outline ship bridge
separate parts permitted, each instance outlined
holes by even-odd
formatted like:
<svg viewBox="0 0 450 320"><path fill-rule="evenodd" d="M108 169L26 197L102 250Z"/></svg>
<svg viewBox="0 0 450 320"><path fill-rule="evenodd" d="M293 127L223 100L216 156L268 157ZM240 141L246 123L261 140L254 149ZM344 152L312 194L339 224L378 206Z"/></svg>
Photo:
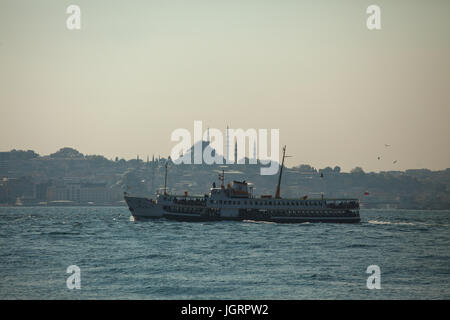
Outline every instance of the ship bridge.
<svg viewBox="0 0 450 320"><path fill-rule="evenodd" d="M234 181L230 184L227 184L227 187L214 188L214 187L210 189L210 197L213 199L240 198L251 198L251 194L249 192L248 187L248 183L244 181Z"/></svg>

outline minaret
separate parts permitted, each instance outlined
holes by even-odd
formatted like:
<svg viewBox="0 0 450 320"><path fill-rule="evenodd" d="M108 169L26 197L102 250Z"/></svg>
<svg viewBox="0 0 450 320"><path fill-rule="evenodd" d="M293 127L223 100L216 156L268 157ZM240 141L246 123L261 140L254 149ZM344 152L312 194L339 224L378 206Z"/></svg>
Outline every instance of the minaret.
<svg viewBox="0 0 450 320"><path fill-rule="evenodd" d="M227 124L226 135L226 163L228 163L230 158L229 151L229 128Z"/></svg>
<svg viewBox="0 0 450 320"><path fill-rule="evenodd" d="M234 156L234 163L237 164L238 160L237 162L238 158L237 160L238 155L237 148L237 141L235 141Z"/></svg>
<svg viewBox="0 0 450 320"><path fill-rule="evenodd" d="M207 129L207 139L208 145L210 143L210 139L209 126Z"/></svg>
<svg viewBox="0 0 450 320"><path fill-rule="evenodd" d="M164 188L164 195L167 195L167 174L168 162L166 162L165 165L165 173Z"/></svg>
<svg viewBox="0 0 450 320"><path fill-rule="evenodd" d="M256 162L257 158L257 152L256 141L254 141L253 152L253 158Z"/></svg>
<svg viewBox="0 0 450 320"><path fill-rule="evenodd" d="M155 189L154 185L155 175L155 166L156 168L155 161L155 157L153 153L152 157L152 161L151 176L151 191L152 195L155 191L154 189Z"/></svg>

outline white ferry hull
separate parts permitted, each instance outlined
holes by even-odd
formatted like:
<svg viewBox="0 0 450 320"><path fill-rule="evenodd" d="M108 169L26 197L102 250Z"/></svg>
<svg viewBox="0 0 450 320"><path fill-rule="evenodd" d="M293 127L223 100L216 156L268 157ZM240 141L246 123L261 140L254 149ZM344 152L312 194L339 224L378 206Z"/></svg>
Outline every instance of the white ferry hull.
<svg viewBox="0 0 450 320"><path fill-rule="evenodd" d="M257 198L233 194L229 189L211 189L210 195L200 196L180 196L166 194L162 195L158 194L155 200L142 197L132 197L126 194L125 199L133 218L165 218L169 220L182 221L259 221L282 223L356 223L360 222L359 207L359 201L355 199L288 199L265 197Z"/></svg>
<svg viewBox="0 0 450 320"><path fill-rule="evenodd" d="M125 196L124 198L133 217L138 218L163 218L164 211L161 206L157 204L152 200L146 198L140 197L135 197Z"/></svg>

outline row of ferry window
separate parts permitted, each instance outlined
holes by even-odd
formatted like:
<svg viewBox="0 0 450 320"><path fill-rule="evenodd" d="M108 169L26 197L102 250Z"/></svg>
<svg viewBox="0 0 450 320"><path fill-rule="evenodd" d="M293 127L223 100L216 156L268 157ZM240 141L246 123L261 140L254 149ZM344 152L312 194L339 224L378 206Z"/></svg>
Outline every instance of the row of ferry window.
<svg viewBox="0 0 450 320"><path fill-rule="evenodd" d="M243 201L243 205L266 205L295 206L319 206L322 204L318 201L298 201L294 202L294 201L290 202L286 201L245 201L247 200ZM222 200L210 200L210 203L215 204L219 204L240 205L242 201Z"/></svg>
<svg viewBox="0 0 450 320"><path fill-rule="evenodd" d="M277 216L296 215L320 215L341 216L356 216L356 213L352 212L338 211L330 211L324 210L326 211L308 210L268 210L267 212L270 214Z"/></svg>

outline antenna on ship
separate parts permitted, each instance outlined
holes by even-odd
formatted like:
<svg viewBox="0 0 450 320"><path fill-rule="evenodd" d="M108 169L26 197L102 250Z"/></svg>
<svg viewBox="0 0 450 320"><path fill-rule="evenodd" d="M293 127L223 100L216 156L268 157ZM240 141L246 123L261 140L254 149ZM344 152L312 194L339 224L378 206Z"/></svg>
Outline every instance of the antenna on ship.
<svg viewBox="0 0 450 320"><path fill-rule="evenodd" d="M286 157L290 157L292 156L287 156L285 155L286 147L285 145L283 148L283 155L282 162L279 175L277 187L275 195L275 198L279 199L281 198L280 193L280 189L282 173L284 165L284 160Z"/></svg>
<svg viewBox="0 0 450 320"><path fill-rule="evenodd" d="M222 174L219 174L219 179L221 182L221 187L223 190L224 186L224 170L222 170Z"/></svg>
<svg viewBox="0 0 450 320"><path fill-rule="evenodd" d="M168 165L168 161L166 161L165 166L165 175L164 190L164 195L167 195L167 175Z"/></svg>

